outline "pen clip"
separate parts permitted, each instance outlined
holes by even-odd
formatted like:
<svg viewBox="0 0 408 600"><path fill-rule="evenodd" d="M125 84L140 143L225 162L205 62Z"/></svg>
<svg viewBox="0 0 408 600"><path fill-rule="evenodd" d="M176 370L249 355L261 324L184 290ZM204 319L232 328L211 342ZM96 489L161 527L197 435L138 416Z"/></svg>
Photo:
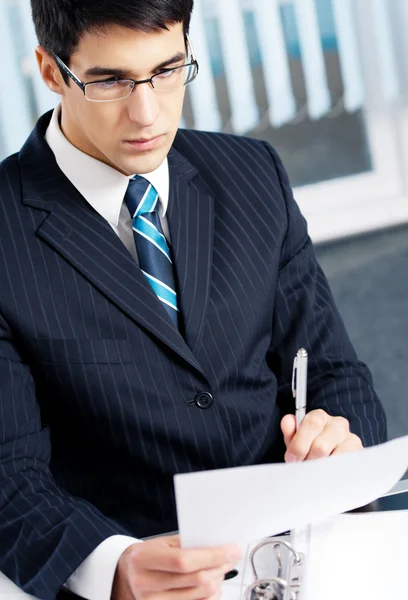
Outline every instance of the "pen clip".
<svg viewBox="0 0 408 600"><path fill-rule="evenodd" d="M292 379L292 390L293 398L296 398L296 376L297 370L298 358L299 357L295 356L293 364Z"/></svg>

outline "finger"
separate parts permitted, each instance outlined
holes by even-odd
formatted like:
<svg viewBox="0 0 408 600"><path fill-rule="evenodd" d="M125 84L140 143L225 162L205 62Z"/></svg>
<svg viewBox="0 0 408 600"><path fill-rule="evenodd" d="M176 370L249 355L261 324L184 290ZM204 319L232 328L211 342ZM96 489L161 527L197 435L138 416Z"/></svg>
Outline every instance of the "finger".
<svg viewBox="0 0 408 600"><path fill-rule="evenodd" d="M218 582L224 580L224 576L232 566L227 564L222 567L217 569L210 569L187 574L183 574L155 571L143 571L134 574L134 584L132 588L136 596L141 593L146 593L161 592L175 589L179 590L187 588L200 588L214 581Z"/></svg>
<svg viewBox="0 0 408 600"><path fill-rule="evenodd" d="M135 545L132 550L132 554L130 558L131 562L137 570L143 569L147 571L178 573L185 574L210 569L215 569L220 568L224 565L230 563L236 564L241 556L241 552L238 546L228 545L210 548L188 549L184 549L176 547L170 547L165 544L152 544L148 546L149 542L143 544Z"/></svg>
<svg viewBox="0 0 408 600"><path fill-rule="evenodd" d="M330 456L336 448L345 442L351 434L349 430L349 424L347 420L342 418L331 418L321 434L313 441L309 452L306 458L307 460L320 458Z"/></svg>
<svg viewBox="0 0 408 600"><path fill-rule="evenodd" d="M298 430L291 441L287 449L285 456L285 462L303 461L309 453L314 440L321 434L331 418L325 411L318 409L306 414Z"/></svg>
<svg viewBox="0 0 408 600"><path fill-rule="evenodd" d="M358 436L354 434L350 434L350 436L340 445L333 451L332 455L345 453L350 452L363 450L364 448L361 440Z"/></svg>
<svg viewBox="0 0 408 600"><path fill-rule="evenodd" d="M217 579L197 587L194 587L182 589L168 590L165 595L166 600L208 600L214 597L219 598L222 587L223 577ZM142 594L139 596L145 600L163 600L163 592L152 592L154 593Z"/></svg>
<svg viewBox="0 0 408 600"><path fill-rule="evenodd" d="M281 429L284 437L284 441L287 449L296 432L296 419L294 415L288 414L283 417L281 421Z"/></svg>

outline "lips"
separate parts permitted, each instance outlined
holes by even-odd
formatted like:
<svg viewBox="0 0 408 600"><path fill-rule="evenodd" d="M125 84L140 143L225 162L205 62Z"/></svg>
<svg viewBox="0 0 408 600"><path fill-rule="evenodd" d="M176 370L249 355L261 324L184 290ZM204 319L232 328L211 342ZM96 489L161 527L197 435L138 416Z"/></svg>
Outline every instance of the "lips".
<svg viewBox="0 0 408 600"><path fill-rule="evenodd" d="M130 146L139 150L149 150L154 148L160 144L164 136L163 134L154 137L146 138L140 138L133 140L126 140L125 143Z"/></svg>
<svg viewBox="0 0 408 600"><path fill-rule="evenodd" d="M161 136L155 136L151 138L143 138L132 140L127 140L128 142L133 143L146 143L156 139Z"/></svg>
<svg viewBox="0 0 408 600"><path fill-rule="evenodd" d="M127 142L132 143L148 143L153 141L161 137L162 137L163 134L157 134L159 135L149 137L145 137L141 138L133 139L126 140Z"/></svg>

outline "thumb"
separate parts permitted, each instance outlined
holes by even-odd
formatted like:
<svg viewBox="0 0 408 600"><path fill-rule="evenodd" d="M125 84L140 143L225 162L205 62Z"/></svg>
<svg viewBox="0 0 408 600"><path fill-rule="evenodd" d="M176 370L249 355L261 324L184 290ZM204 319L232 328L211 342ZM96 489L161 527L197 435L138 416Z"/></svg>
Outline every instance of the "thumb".
<svg viewBox="0 0 408 600"><path fill-rule="evenodd" d="M291 442L296 432L296 417L290 414L286 414L281 421L281 429L284 437L284 441L287 449Z"/></svg>

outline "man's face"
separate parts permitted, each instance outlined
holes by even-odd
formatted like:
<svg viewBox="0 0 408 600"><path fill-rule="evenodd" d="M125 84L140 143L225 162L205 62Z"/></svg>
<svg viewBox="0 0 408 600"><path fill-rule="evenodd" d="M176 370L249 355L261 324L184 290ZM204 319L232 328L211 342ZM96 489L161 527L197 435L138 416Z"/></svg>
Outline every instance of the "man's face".
<svg viewBox="0 0 408 600"><path fill-rule="evenodd" d="M62 96L62 129L65 135L77 148L127 175L148 173L157 168L167 155L175 137L180 120L185 91L183 87L174 91L156 91L147 83L136 86L129 98L103 103L91 102L86 99L81 89L71 80L69 87L64 86ZM70 69L85 83L107 79L120 73L120 77L138 80L148 79L160 70L159 66L178 56L176 61L166 65L166 67L180 66L186 62L186 52L182 24L169 25L169 31L164 30L158 33L145 33L117 26L110 27L103 34L85 33L70 61ZM89 71L97 67L105 70L103 75L90 75ZM108 69L115 69L111 74Z"/></svg>

